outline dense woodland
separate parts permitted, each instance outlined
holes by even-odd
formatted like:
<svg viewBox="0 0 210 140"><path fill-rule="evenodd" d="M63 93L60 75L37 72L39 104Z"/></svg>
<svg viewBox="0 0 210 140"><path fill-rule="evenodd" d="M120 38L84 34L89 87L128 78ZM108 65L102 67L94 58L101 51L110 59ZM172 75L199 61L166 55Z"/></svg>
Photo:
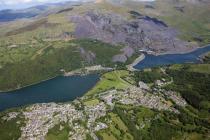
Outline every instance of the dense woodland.
<svg viewBox="0 0 210 140"><path fill-rule="evenodd" d="M118 113L121 118L127 125L130 131L136 139L140 138L145 139L153 139L162 140L166 139L166 140L174 138L178 138L185 134L196 133L202 135L201 139L208 139L207 136L210 129L210 121L209 123L210 115L210 74L204 73L194 72L190 71L190 65L185 65L180 69L171 69L168 67L165 74L158 68L155 68L150 71L144 71L136 72L134 77L135 77L136 82L140 80L148 83L152 83L157 80L161 80L162 78L169 79L169 77L172 77L174 82L164 87L167 90L171 90L176 91L181 94L182 97L186 100L189 105L184 108L177 106L176 107L180 112L180 114L175 114L168 112L159 112L160 118L152 121L151 126L148 130L146 135L137 135L140 133L135 126L136 122L129 122L133 119L128 116L123 110L119 108L115 109L116 113Z"/></svg>

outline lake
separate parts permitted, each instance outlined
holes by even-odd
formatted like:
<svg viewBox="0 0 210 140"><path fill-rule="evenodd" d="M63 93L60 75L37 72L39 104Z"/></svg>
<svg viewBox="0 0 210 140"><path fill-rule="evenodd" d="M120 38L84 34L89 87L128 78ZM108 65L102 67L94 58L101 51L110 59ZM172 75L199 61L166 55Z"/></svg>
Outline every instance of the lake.
<svg viewBox="0 0 210 140"><path fill-rule="evenodd" d="M82 96L96 84L99 79L99 75L93 75L80 76L62 77L64 76L57 77L47 81L42 82L38 84L34 85L28 87L13 91L4 93L0 93L0 111L2 111L9 108L18 107L30 104L38 103L59 102L64 102L71 101L77 98ZM200 48L190 53L182 54L169 54L156 56L147 54L145 54L146 56L144 60L143 60L135 66L133 66L137 69L141 69L154 67L164 65L174 64L191 63L199 63L199 56L205 53L210 51L210 46L206 46L208 47Z"/></svg>
<svg viewBox="0 0 210 140"><path fill-rule="evenodd" d="M175 64L194 63L198 63L200 62L199 57L200 56L205 53L209 52L210 50L210 45L202 48L200 48L192 52L183 54L169 54L154 56L156 55L145 54L145 59L144 59L136 65L133 67L136 69L141 69L139 70L146 68L150 68L158 66L162 66L166 65Z"/></svg>
<svg viewBox="0 0 210 140"><path fill-rule="evenodd" d="M0 93L0 111L11 108L16 107L18 107L30 104L38 103L59 102L64 102L71 101L78 97L82 96L96 84L99 79L99 75L93 74L91 75L81 76L77 76L65 77L61 76L42 82L38 84L34 85L28 87L13 91L4 93Z"/></svg>

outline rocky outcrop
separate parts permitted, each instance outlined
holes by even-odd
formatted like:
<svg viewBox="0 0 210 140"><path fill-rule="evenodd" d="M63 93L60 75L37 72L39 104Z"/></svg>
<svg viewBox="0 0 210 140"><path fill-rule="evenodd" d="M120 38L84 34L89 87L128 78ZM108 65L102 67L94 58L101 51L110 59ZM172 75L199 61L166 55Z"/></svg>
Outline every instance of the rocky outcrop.
<svg viewBox="0 0 210 140"><path fill-rule="evenodd" d="M96 56L93 52L89 51L86 51L84 48L80 47L79 49L81 56L83 59L84 60L88 63L91 64L89 63L93 63L94 59L95 61Z"/></svg>
<svg viewBox="0 0 210 140"><path fill-rule="evenodd" d="M185 0L188 2L193 4L206 3L210 3L210 1L208 0Z"/></svg>
<svg viewBox="0 0 210 140"><path fill-rule="evenodd" d="M74 16L70 18L72 22L76 23L75 36L77 38L91 38L100 40L108 43L117 44L123 44L137 50L142 49L149 50L153 51L157 53L169 53L186 52L197 46L193 46L188 42L183 41L177 38L178 31L172 28L168 27L168 25L162 21L158 19L147 16L144 16L133 11L131 14L135 14L135 18L131 20L124 19L122 16L113 13L109 13L103 14L97 11L91 11L82 16Z"/></svg>
<svg viewBox="0 0 210 140"><path fill-rule="evenodd" d="M131 57L135 52L133 48L129 47L126 47L122 49L121 50L122 53L114 56L113 58L113 62L123 62L123 63L127 61L127 59Z"/></svg>

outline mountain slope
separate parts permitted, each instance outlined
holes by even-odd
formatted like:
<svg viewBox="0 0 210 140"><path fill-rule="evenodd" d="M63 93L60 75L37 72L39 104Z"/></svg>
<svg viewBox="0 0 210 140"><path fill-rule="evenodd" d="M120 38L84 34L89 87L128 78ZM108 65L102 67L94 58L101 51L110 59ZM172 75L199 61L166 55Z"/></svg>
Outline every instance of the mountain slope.
<svg viewBox="0 0 210 140"><path fill-rule="evenodd" d="M101 74L100 81L85 95L70 102L62 103L45 103L29 105L0 112L0 139L7 140L29 140L33 139L60 140L74 139L79 140L113 140L210 140L210 72L210 53L203 56L203 64L192 64L168 66L137 71L128 71L126 65L134 60L139 54L139 50L145 50L154 54L171 53L184 53L210 42L210 15L209 0L157 0L152 2L137 0L97 0L88 2L71 5L71 3L51 8L45 11L45 7L38 7L40 13L36 17L0 23L0 90L12 90L42 81L60 75L69 75L76 73L84 73L86 68L100 65L114 71Z"/></svg>
<svg viewBox="0 0 210 140"><path fill-rule="evenodd" d="M12 73L18 70L16 66L32 60L34 61L45 58L43 51L52 44L53 48L59 48L62 46L71 46L71 41L88 38L94 40L96 39L109 44L112 46L122 46L118 52L109 59L109 63L124 63L131 58L137 57L133 54L139 53L139 50L143 50L151 52L154 54L173 53L182 53L190 51L201 45L208 44L210 36L209 24L209 14L210 10L208 1L201 1L196 4L192 1L176 0L171 0L167 1L159 0L152 2L129 1L125 0L120 1L110 0L102 0L102 1L79 3L70 3L53 7L43 11L43 7L37 7L43 13L33 18L18 20L7 23L0 23L0 71L7 71L13 65L14 69L8 71ZM17 87L19 81L14 85L8 87L13 88ZM53 53L58 53L60 49L53 49ZM54 64L56 70L63 68ZM45 76L36 81L46 80ZM24 83L24 85L30 84L34 80ZM4 74L1 74L1 79L5 79ZM42 67L41 63L35 67ZM51 77L55 76L55 73L49 76ZM69 67L67 69L75 70ZM11 83L7 83L8 85L12 85ZM24 77L27 77L26 72Z"/></svg>

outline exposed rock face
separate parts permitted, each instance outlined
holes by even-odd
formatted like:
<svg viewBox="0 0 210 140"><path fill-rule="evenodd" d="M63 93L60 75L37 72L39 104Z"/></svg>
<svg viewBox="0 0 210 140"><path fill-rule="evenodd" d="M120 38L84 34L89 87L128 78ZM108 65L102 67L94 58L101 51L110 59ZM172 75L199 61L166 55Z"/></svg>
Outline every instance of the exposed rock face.
<svg viewBox="0 0 210 140"><path fill-rule="evenodd" d="M210 3L210 1L208 0L184 0L188 3L195 4L205 4ZM183 2L183 0L172 0L172 2L177 3Z"/></svg>
<svg viewBox="0 0 210 140"><path fill-rule="evenodd" d="M183 41L177 38L178 33L175 29L168 27L166 23L157 19L146 16L142 16L141 14L136 14L134 19L130 20L125 19L121 16L116 14L111 13L104 14L95 11L91 11L82 16L75 16L71 17L71 21L76 22L75 38L91 38L100 40L108 43L117 44L123 44L127 46L131 47L137 50L141 49L150 50L159 53L167 53L186 52L196 46L193 46L188 42Z"/></svg>
<svg viewBox="0 0 210 140"><path fill-rule="evenodd" d="M123 50L123 54L127 57L131 57L134 53L134 50L133 49L129 47L126 47L121 50L122 52Z"/></svg>
<svg viewBox="0 0 210 140"><path fill-rule="evenodd" d="M123 62L123 63L127 61L127 58L131 57L135 52L133 48L129 47L126 47L122 49L121 50L122 53L113 57L113 62Z"/></svg>
<svg viewBox="0 0 210 140"><path fill-rule="evenodd" d="M123 63L127 61L127 57L125 55L121 54L117 55L113 57L113 62L122 62Z"/></svg>
<svg viewBox="0 0 210 140"><path fill-rule="evenodd" d="M80 47L79 50L82 57L87 63L93 63L93 62L96 57L96 56L93 52L84 50L84 48Z"/></svg>
<svg viewBox="0 0 210 140"><path fill-rule="evenodd" d="M204 3L210 3L210 1L208 0L186 0L187 2L195 4Z"/></svg>

